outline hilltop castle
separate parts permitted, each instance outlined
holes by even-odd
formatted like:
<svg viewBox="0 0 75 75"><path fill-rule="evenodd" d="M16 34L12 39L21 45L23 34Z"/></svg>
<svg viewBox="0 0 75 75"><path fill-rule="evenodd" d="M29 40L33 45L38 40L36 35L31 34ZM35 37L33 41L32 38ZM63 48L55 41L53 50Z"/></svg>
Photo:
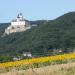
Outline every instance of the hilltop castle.
<svg viewBox="0 0 75 75"><path fill-rule="evenodd" d="M3 33L9 35L11 33L19 32L26 31L26 30L31 28L31 26L29 22L30 21L25 20L22 14L23 13L19 13L17 16L17 18L11 21L11 24L5 29L5 33Z"/></svg>

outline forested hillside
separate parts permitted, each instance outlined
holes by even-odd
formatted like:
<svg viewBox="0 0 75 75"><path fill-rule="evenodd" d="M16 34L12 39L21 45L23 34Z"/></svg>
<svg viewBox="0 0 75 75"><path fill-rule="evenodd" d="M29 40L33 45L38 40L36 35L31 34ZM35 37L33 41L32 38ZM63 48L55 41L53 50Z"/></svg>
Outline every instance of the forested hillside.
<svg viewBox="0 0 75 75"><path fill-rule="evenodd" d="M64 52L68 52L72 51L75 47L75 12L71 12L66 14L65 14L62 16L61 16L54 20L48 21L47 21L44 23L40 23L37 27L33 27L33 28L24 32L16 33L11 34L4 37L1 37L0 40L0 54L16 54L24 52L25 52L29 51L27 52L40 53L53 52L54 49L60 49ZM1 28L0 30L1 32Z"/></svg>

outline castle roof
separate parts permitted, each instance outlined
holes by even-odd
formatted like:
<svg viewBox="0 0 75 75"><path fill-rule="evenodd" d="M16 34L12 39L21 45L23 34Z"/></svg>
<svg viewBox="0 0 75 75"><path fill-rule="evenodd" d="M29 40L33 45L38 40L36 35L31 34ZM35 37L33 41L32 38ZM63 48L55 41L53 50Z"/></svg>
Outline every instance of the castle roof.
<svg viewBox="0 0 75 75"><path fill-rule="evenodd" d="M20 21L25 21L25 19L23 17L22 13L20 13L18 14L16 19L12 20L12 22L17 22L17 20Z"/></svg>

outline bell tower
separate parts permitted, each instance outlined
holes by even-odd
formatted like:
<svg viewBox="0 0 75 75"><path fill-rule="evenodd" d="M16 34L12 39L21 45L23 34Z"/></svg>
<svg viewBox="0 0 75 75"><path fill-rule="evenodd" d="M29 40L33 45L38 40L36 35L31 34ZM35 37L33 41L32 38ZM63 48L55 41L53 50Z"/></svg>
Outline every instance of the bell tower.
<svg viewBox="0 0 75 75"><path fill-rule="evenodd" d="M19 13L17 16L17 21L23 21L24 19L22 13Z"/></svg>

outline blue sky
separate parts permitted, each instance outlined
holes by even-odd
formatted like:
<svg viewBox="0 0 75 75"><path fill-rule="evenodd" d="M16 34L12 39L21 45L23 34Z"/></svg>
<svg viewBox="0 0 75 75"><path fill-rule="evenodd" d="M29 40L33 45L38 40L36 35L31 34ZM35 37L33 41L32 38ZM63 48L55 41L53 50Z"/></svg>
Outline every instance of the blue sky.
<svg viewBox="0 0 75 75"><path fill-rule="evenodd" d="M75 11L75 0L0 0L0 23L5 22L9 22L13 19L16 18L17 14L20 12L22 12L25 18L29 20L36 20L47 19L51 20L56 18L59 17L59 16L64 14L65 13Z"/></svg>

